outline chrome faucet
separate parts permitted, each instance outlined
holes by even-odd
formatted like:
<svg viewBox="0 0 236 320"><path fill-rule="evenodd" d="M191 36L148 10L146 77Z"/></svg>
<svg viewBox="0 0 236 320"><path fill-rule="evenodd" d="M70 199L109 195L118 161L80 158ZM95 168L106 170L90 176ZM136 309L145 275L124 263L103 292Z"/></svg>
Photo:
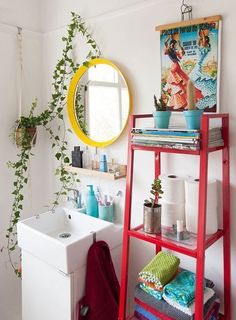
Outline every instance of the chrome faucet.
<svg viewBox="0 0 236 320"><path fill-rule="evenodd" d="M67 199L68 201L72 202L75 208L82 208L81 197L81 192L79 190L75 189L70 189L68 190L73 191L73 197L68 196Z"/></svg>

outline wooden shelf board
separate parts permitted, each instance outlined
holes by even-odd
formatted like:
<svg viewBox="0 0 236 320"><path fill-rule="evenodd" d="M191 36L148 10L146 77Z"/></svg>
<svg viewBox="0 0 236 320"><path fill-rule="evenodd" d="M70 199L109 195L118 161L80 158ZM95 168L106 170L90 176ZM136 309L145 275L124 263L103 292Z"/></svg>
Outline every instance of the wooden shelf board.
<svg viewBox="0 0 236 320"><path fill-rule="evenodd" d="M140 225L135 228L128 231L129 236L137 238L154 244L186 255L196 258L197 256L197 243L193 241L193 245L187 244L183 242L179 242L166 237L162 235L148 234L143 231L143 225ZM210 246L223 236L224 234L223 230L219 230L214 234L206 237L206 240L205 244L206 248L210 247Z"/></svg>
<svg viewBox="0 0 236 320"><path fill-rule="evenodd" d="M70 166L66 166L65 169L66 171L83 175L98 177L104 178L106 179L115 180L123 178L127 177L126 176L126 165L120 165L121 169L121 174L118 176L114 174L116 173L104 172L103 172L96 170L89 169L83 168L74 167Z"/></svg>
<svg viewBox="0 0 236 320"><path fill-rule="evenodd" d="M216 15L214 16L206 17L190 20L186 21L182 21L174 23L167 24L161 25L155 27L155 31L160 31L175 28L198 24L207 23L218 21L222 20L222 19L221 15Z"/></svg>

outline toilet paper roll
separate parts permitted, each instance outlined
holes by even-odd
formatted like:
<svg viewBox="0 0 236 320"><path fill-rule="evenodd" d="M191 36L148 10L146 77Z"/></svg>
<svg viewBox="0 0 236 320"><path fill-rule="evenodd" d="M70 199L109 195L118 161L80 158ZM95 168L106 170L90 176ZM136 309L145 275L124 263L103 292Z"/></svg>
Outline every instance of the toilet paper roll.
<svg viewBox="0 0 236 320"><path fill-rule="evenodd" d="M185 226L185 204L183 203L184 204L169 203L161 202L161 222L162 226L171 227L174 225L172 224L176 224L177 220L183 220Z"/></svg>
<svg viewBox="0 0 236 320"><path fill-rule="evenodd" d="M194 233L197 233L198 212L198 207L191 205L187 205L186 203L185 207L186 227L187 231ZM208 207L206 213L206 235L209 235L215 233L218 229L218 212L216 204L215 206Z"/></svg>
<svg viewBox="0 0 236 320"><path fill-rule="evenodd" d="M187 205L191 205L197 208L198 207L199 187L199 180L192 177L188 177L185 181L185 202ZM209 208L213 206L217 206L217 180L210 180L209 182L208 180L207 191L207 207Z"/></svg>
<svg viewBox="0 0 236 320"><path fill-rule="evenodd" d="M162 199L165 203L179 203L181 204L185 202L184 180L184 178L176 176L177 175L160 175L159 177L161 180L162 188L163 192Z"/></svg>

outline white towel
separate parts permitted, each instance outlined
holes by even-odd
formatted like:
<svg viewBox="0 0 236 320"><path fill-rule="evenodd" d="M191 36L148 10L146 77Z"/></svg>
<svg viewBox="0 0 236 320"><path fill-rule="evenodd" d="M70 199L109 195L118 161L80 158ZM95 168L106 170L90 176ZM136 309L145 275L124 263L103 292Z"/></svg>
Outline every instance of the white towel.
<svg viewBox="0 0 236 320"><path fill-rule="evenodd" d="M194 315L195 311L195 300L189 307L185 307L181 305L177 302L171 299L165 295L165 292L163 295L163 299L169 304L175 308L185 313L186 314L191 316ZM204 304L211 298L212 298L215 293L213 289L206 287L204 291Z"/></svg>

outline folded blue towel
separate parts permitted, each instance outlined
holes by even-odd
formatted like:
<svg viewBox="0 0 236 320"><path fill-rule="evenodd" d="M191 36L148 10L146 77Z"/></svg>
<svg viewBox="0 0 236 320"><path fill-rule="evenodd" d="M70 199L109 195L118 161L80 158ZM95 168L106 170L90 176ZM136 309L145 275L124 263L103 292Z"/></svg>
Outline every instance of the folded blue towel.
<svg viewBox="0 0 236 320"><path fill-rule="evenodd" d="M193 302L195 298L195 287L196 277L195 273L185 270L181 272L173 279L173 280L164 287L164 292L167 298L172 300L185 307L189 307Z"/></svg>
<svg viewBox="0 0 236 320"><path fill-rule="evenodd" d="M146 310L140 306L136 304L135 307L135 312L141 315L142 316L146 319L151 320L161 320L155 316L151 313Z"/></svg>

